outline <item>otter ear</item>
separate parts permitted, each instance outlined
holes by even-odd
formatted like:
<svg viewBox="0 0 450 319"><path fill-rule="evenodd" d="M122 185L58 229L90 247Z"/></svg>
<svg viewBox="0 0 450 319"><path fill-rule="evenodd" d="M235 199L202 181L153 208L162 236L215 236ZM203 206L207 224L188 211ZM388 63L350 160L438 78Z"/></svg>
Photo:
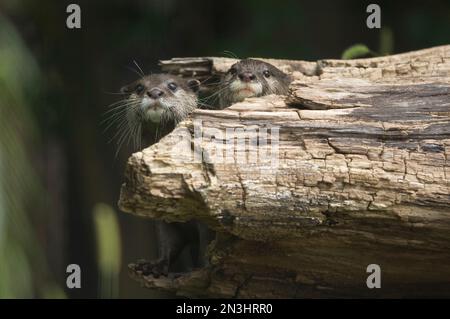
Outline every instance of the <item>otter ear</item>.
<svg viewBox="0 0 450 319"><path fill-rule="evenodd" d="M290 84L291 83L295 80L294 79L292 75L286 74L286 78L284 79L286 79L286 83Z"/></svg>
<svg viewBox="0 0 450 319"><path fill-rule="evenodd" d="M120 88L120 93L127 94L131 93L132 91L131 85L127 85Z"/></svg>
<svg viewBox="0 0 450 319"><path fill-rule="evenodd" d="M198 92L200 88L200 81L195 79L191 79L187 80L187 86L194 92Z"/></svg>

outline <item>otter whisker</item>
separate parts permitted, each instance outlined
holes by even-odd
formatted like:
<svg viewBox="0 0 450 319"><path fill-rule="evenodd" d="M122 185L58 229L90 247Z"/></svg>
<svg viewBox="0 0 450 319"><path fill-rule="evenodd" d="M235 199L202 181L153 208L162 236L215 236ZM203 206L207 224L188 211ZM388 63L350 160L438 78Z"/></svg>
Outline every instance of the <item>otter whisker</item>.
<svg viewBox="0 0 450 319"><path fill-rule="evenodd" d="M104 112L104 114L108 114L117 110L121 108L122 108L126 107L135 103L141 103L140 101L136 100L130 100L132 101L126 101L121 103L123 104L117 104L113 106L110 106L110 109Z"/></svg>
<svg viewBox="0 0 450 319"><path fill-rule="evenodd" d="M122 122L124 124L120 130L122 133L117 143L118 147L117 145L116 158L125 141L128 145L130 141L134 131L135 131L137 125L141 125L139 121L133 121L132 123L128 117L127 120Z"/></svg>
<svg viewBox="0 0 450 319"><path fill-rule="evenodd" d="M120 138L117 144L117 147L115 155L116 159L124 142L127 136L129 135L129 131L125 131Z"/></svg>
<svg viewBox="0 0 450 319"><path fill-rule="evenodd" d="M143 78L144 76L145 78L145 75L141 68L136 61L137 60L133 60L133 62L136 66L140 72Z"/></svg>
<svg viewBox="0 0 450 319"><path fill-rule="evenodd" d="M211 86L220 84L221 82L220 78L216 79L219 81L215 82L208 82L209 80L213 78L217 78L217 76L218 75L214 74L201 81L200 82L200 86Z"/></svg>
<svg viewBox="0 0 450 319"><path fill-rule="evenodd" d="M116 119L123 115L127 112L127 108L123 108L123 109L117 111L113 113L107 115L100 123L102 125L111 122L111 121L114 122L115 120Z"/></svg>
<svg viewBox="0 0 450 319"><path fill-rule="evenodd" d="M113 125L114 124L116 124L117 131L115 135L111 138L109 142L110 142L123 133L123 131L125 131L127 130L131 120L128 115L128 113L125 113L111 123L110 122L109 127ZM132 106L131 108L136 110L136 106ZM135 118L134 121L137 121Z"/></svg>
<svg viewBox="0 0 450 319"><path fill-rule="evenodd" d="M140 149L142 148L141 141L142 129L142 125L143 124L139 123L138 128L135 135L135 148Z"/></svg>
<svg viewBox="0 0 450 319"><path fill-rule="evenodd" d="M212 82L201 84L202 87L216 87L220 85L221 84L220 80L219 82Z"/></svg>
<svg viewBox="0 0 450 319"><path fill-rule="evenodd" d="M201 103L202 102L208 103L212 98L212 104L216 104L215 103L222 93L229 89L230 84L231 86L232 81L228 81L230 82L225 82L221 88L212 94L204 98L200 99ZM212 106L210 105L209 105L207 106Z"/></svg>
<svg viewBox="0 0 450 319"><path fill-rule="evenodd" d="M222 92L220 92L220 93L209 96L201 100L201 103L205 106L210 107L214 107L219 99L221 98Z"/></svg>
<svg viewBox="0 0 450 319"><path fill-rule="evenodd" d="M129 108L131 107L135 107L135 105L133 104L128 104L127 106L122 109L117 111L114 113L110 114L99 123L102 125L107 125L104 130L105 133L107 129L108 129L115 123L116 123L121 120L122 117L126 116L126 114ZM104 116L107 114L105 113L103 116ZM136 105L138 104L140 103L136 103Z"/></svg>
<svg viewBox="0 0 450 319"><path fill-rule="evenodd" d="M135 102L139 102L138 100L134 101L134 100L122 100L120 101L107 106L106 108L110 108L104 113L109 113L114 110L118 108L123 107L127 105Z"/></svg>
<svg viewBox="0 0 450 319"><path fill-rule="evenodd" d="M138 104L141 102L135 101L137 102L133 102L125 104L118 106L115 107L103 113L102 116L112 116L127 109L129 107L133 105L134 103Z"/></svg>
<svg viewBox="0 0 450 319"><path fill-rule="evenodd" d="M119 135L116 143L117 147L115 156L116 154L116 158L121 148L123 142L122 142L126 137L129 133L129 130L127 129L123 129L120 131L120 135Z"/></svg>
<svg viewBox="0 0 450 319"><path fill-rule="evenodd" d="M132 68L127 66L126 69L127 69L137 75L138 75L139 79L140 78L143 76L140 74L141 73Z"/></svg>
<svg viewBox="0 0 450 319"><path fill-rule="evenodd" d="M115 134L111 138L108 142L109 143L110 143L118 137L122 136L122 134L127 133L125 132L129 129L128 124L126 119L122 118L122 121L116 126L117 130Z"/></svg>
<svg viewBox="0 0 450 319"><path fill-rule="evenodd" d="M141 124L138 122L136 122L131 132L129 142L133 143L133 147L136 149L138 149L137 140L137 136L140 130L140 128Z"/></svg>
<svg viewBox="0 0 450 319"><path fill-rule="evenodd" d="M119 127L119 123L123 122L123 118L127 115L124 115L122 116L110 121L103 130L102 133L106 133L106 131L110 129L115 123L117 127L118 125Z"/></svg>
<svg viewBox="0 0 450 319"><path fill-rule="evenodd" d="M127 95L127 93L121 92L113 92L103 91L103 94L118 95Z"/></svg>
<svg viewBox="0 0 450 319"><path fill-rule="evenodd" d="M104 108L109 108L114 106L119 105L123 103L128 103L131 101L128 99L123 99L121 100L120 100L110 104L111 105L108 105Z"/></svg>
<svg viewBox="0 0 450 319"><path fill-rule="evenodd" d="M240 58L233 52L228 50L224 50L222 53L227 57L228 57L232 58L237 59L239 60Z"/></svg>

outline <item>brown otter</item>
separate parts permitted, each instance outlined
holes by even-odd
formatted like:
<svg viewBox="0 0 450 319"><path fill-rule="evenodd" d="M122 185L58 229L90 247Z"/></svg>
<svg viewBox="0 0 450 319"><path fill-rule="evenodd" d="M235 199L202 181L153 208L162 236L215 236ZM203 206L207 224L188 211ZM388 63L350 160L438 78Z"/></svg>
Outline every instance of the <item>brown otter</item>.
<svg viewBox="0 0 450 319"><path fill-rule="evenodd" d="M140 147L142 138L146 146L152 144L150 137L155 135L155 130L160 130L159 138L172 131L177 123L185 119L197 106L197 97L196 93L199 87L199 81L194 79L187 80L180 77L166 74L153 74L144 77L122 88L121 92L127 97L114 107L116 116L112 121L118 124L119 140L119 148L126 136L135 142L135 147ZM205 263L205 251L214 234L204 225L196 221L192 221L185 223L168 223L157 220L156 225L159 253L159 259L149 262L138 262L136 270L141 270L146 276L151 274L156 277L166 275L173 270L183 271L187 268L202 267ZM181 254L189 246L191 260L177 269L174 268ZM153 142L157 141L153 137Z"/></svg>
<svg viewBox="0 0 450 319"><path fill-rule="evenodd" d="M228 71L224 76L219 87L220 107L226 107L234 103L239 102L248 97L255 97L273 94L284 95L288 93L288 89L292 79L289 75L283 72L271 64L259 60L251 59L244 59L232 65Z"/></svg>
<svg viewBox="0 0 450 319"><path fill-rule="evenodd" d="M146 145L151 144L150 136L155 135L153 131L155 128L159 130L158 137L161 137L173 130L174 126L179 122L185 119L197 106L197 97L196 93L200 84L198 80L192 79L187 80L180 77L166 74L153 74L144 77L122 88L121 92L126 95L126 99L117 108L123 105L122 114L117 118L127 123L121 126L121 134L122 140L119 139L118 143L124 143L123 139L127 137L135 142L135 147L140 148L142 139Z"/></svg>

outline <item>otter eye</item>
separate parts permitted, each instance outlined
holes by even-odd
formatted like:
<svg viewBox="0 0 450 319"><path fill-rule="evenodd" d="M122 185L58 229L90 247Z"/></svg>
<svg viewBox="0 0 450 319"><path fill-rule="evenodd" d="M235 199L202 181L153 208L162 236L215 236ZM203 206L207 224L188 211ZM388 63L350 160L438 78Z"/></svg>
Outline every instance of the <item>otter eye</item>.
<svg viewBox="0 0 450 319"><path fill-rule="evenodd" d="M144 86L142 84L138 84L135 88L136 93L137 93L139 94L143 92L144 88Z"/></svg>
<svg viewBox="0 0 450 319"><path fill-rule="evenodd" d="M235 69L234 67L230 69L230 73L233 75L235 75L237 72L236 67Z"/></svg>
<svg viewBox="0 0 450 319"><path fill-rule="evenodd" d="M263 70L263 75L267 78L269 78L271 76L270 71L266 70L264 72Z"/></svg>
<svg viewBox="0 0 450 319"><path fill-rule="evenodd" d="M168 84L168 88L172 91L175 91L177 88L178 87L176 83L172 82Z"/></svg>

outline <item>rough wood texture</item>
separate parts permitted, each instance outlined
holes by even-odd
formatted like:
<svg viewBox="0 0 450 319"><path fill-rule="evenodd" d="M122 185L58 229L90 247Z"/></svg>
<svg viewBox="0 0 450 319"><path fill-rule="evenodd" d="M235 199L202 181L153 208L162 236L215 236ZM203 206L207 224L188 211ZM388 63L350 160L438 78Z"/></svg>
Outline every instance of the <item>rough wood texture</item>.
<svg viewBox="0 0 450 319"><path fill-rule="evenodd" d="M325 60L316 62L267 60L295 76L288 97L272 96L248 99L221 111L198 110L159 143L132 155L128 163L119 204L122 210L141 216L177 221L201 219L218 231L217 239L210 248L211 267L172 278L144 277L131 269L132 276L149 287L158 287L192 297L347 297L382 296L387 297L450 296L450 45L393 56L349 61ZM208 77L224 72L235 60L219 58L188 58L161 61L163 70L188 76ZM253 140L252 129L269 139L269 143L235 150L226 163L216 156L224 140ZM382 288L369 290L366 285L366 266L377 263L382 269ZM203 161L193 161L189 155L192 148L203 155ZM190 137L192 142L180 146L181 135ZM234 131L234 136L225 133L227 128L242 128ZM200 123L203 137L196 135Z"/></svg>

